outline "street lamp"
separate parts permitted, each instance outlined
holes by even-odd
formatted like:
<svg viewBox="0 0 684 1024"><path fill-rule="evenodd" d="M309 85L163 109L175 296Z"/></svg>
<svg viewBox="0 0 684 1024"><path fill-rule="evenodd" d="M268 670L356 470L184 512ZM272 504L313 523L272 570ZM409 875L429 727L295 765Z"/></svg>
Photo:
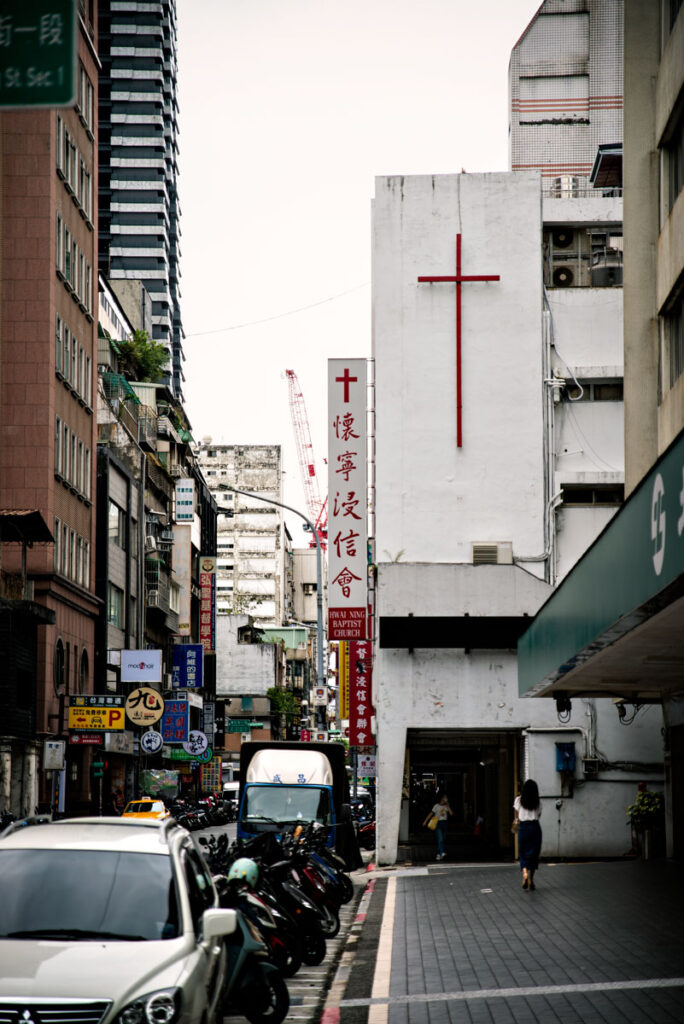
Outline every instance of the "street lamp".
<svg viewBox="0 0 684 1024"><path fill-rule="evenodd" d="M228 485L227 490L288 510L299 516L305 523L315 538L317 574L317 687L326 687L326 681L323 668L323 598L322 575L322 550L317 530L309 519L300 511L290 506L266 497L242 490ZM218 508L217 512L234 514L234 510Z"/></svg>

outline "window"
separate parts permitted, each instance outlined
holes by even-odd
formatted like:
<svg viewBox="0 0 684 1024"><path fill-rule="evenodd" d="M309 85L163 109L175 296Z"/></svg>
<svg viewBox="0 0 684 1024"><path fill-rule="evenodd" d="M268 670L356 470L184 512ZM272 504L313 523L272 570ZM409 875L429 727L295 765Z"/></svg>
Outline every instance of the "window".
<svg viewBox="0 0 684 1024"><path fill-rule="evenodd" d="M83 578L82 574L83 564L83 539L79 534L77 538L76 557L76 574L75 578L77 583L81 586L83 583Z"/></svg>
<svg viewBox="0 0 684 1024"><path fill-rule="evenodd" d="M61 638L58 638L55 645L53 665L53 680L55 691L58 692L64 688L66 684L66 664L64 643Z"/></svg>
<svg viewBox="0 0 684 1024"><path fill-rule="evenodd" d="M68 478L70 483L75 486L76 484L78 466L77 459L77 437L75 433L71 433L70 466L70 473Z"/></svg>
<svg viewBox="0 0 684 1024"><path fill-rule="evenodd" d="M622 380L591 381L581 380L576 383L566 382L565 397L572 402L585 401L623 401L624 393L624 386Z"/></svg>
<svg viewBox="0 0 684 1024"><path fill-rule="evenodd" d="M68 574L68 546L69 530L67 524L62 524L61 563L61 572L64 576Z"/></svg>
<svg viewBox="0 0 684 1024"><path fill-rule="evenodd" d="M83 478L84 468L84 448L83 443L79 438L78 443L78 470L76 484L77 488L80 493L84 493L84 482Z"/></svg>
<svg viewBox="0 0 684 1024"><path fill-rule="evenodd" d="M624 485L586 485L562 484L562 504L566 506L608 506L621 505L624 500Z"/></svg>
<svg viewBox="0 0 684 1024"><path fill-rule="evenodd" d="M83 253L79 251L78 254L78 273L76 285L76 290L78 297L82 300L84 296L85 262Z"/></svg>
<svg viewBox="0 0 684 1024"><path fill-rule="evenodd" d="M69 458L69 436L70 432L67 425L63 423L62 434L62 476L68 480L70 475Z"/></svg>
<svg viewBox="0 0 684 1024"><path fill-rule="evenodd" d="M75 566L76 558L76 535L74 530L70 530L69 539L69 570L68 574L71 579L76 579L76 574Z"/></svg>
<svg viewBox="0 0 684 1024"><path fill-rule="evenodd" d="M123 549L125 549L125 516L124 512L115 502L110 499L109 504L109 513L108 517L109 527L108 531L109 539Z"/></svg>
<svg viewBox="0 0 684 1024"><path fill-rule="evenodd" d="M81 655L79 671L78 690L79 694L83 694L87 692L89 673L89 661L87 652L84 648Z"/></svg>
<svg viewBox="0 0 684 1024"><path fill-rule="evenodd" d="M684 184L684 113L678 119L666 145L669 185L668 191L669 209L672 208Z"/></svg>
<svg viewBox="0 0 684 1024"><path fill-rule="evenodd" d="M64 177L68 183L71 176L70 164L71 154L70 136L66 128L64 128L63 135L63 145L62 168Z"/></svg>
<svg viewBox="0 0 684 1024"><path fill-rule="evenodd" d="M71 246L71 234L68 228L64 227L64 260L63 271L67 282L71 283L72 279Z"/></svg>
<svg viewBox="0 0 684 1024"><path fill-rule="evenodd" d="M55 421L54 454L54 472L61 475L62 471L62 449L61 445L62 439L62 428L60 416L56 416Z"/></svg>
<svg viewBox="0 0 684 1024"><path fill-rule="evenodd" d="M64 128L63 121L60 115L57 113L56 120L56 167L59 174L63 177L63 138Z"/></svg>
<svg viewBox="0 0 684 1024"><path fill-rule="evenodd" d="M59 571L61 563L61 527L60 520L55 517L54 522L54 552L53 567L56 572Z"/></svg>
<svg viewBox="0 0 684 1024"><path fill-rule="evenodd" d="M62 368L62 372L65 379L68 380L69 378L71 362L70 363L71 340L70 329L65 323L63 326L63 347Z"/></svg>
<svg viewBox="0 0 684 1024"><path fill-rule="evenodd" d="M84 541L83 560L83 572L84 586L89 589L90 586L90 541Z"/></svg>
<svg viewBox="0 0 684 1024"><path fill-rule="evenodd" d="M79 346L78 359L78 378L77 389L80 396L84 398L84 350L82 346Z"/></svg>
<svg viewBox="0 0 684 1024"><path fill-rule="evenodd" d="M85 357L85 368L84 389L83 396L88 406L91 406L92 396L92 379L91 381L92 366L91 357L87 354Z"/></svg>
<svg viewBox="0 0 684 1024"><path fill-rule="evenodd" d="M62 321L58 314L56 320L55 349L55 372L61 374L62 370L62 352L63 338Z"/></svg>
<svg viewBox="0 0 684 1024"><path fill-rule="evenodd" d="M684 301L680 298L679 302L663 319L662 323L663 339L668 351L669 358L665 361L665 365L669 365L669 387L672 388L684 370Z"/></svg>
<svg viewBox="0 0 684 1024"><path fill-rule="evenodd" d="M108 588L107 615L108 623L118 628L123 628L123 624L124 594L122 590L110 582Z"/></svg>
<svg viewBox="0 0 684 1024"><path fill-rule="evenodd" d="M59 214L57 214L56 221L56 268L61 274L63 266L63 257L62 240L63 225L62 220Z"/></svg>
<svg viewBox="0 0 684 1024"><path fill-rule="evenodd" d="M91 313L92 305L92 273L90 265L87 261L85 267L85 285L84 304L87 311Z"/></svg>
<svg viewBox="0 0 684 1024"><path fill-rule="evenodd" d="M77 339L72 334L71 356L70 382L73 388L77 388L78 380L78 346Z"/></svg>
<svg viewBox="0 0 684 1024"><path fill-rule="evenodd" d="M91 494L91 454L90 449L86 446L84 453L84 488L83 492L87 500L90 500Z"/></svg>

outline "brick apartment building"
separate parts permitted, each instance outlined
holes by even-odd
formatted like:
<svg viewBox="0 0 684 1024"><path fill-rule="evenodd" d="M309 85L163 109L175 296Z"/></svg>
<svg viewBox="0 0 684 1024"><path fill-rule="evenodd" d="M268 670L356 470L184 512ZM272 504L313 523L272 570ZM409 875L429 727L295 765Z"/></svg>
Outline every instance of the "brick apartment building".
<svg viewBox="0 0 684 1024"><path fill-rule="evenodd" d="M50 780L42 770L42 740L62 732L65 696L93 692L94 628L99 609L94 590L97 342L97 61L97 5L90 0L78 4L77 105L70 108L0 112L0 239L0 437L0 535L1 539L0 622L3 628L1 702L8 711L0 728L0 806L19 806L24 814L51 802ZM65 793L71 812L90 809L89 752L78 747L70 754Z"/></svg>

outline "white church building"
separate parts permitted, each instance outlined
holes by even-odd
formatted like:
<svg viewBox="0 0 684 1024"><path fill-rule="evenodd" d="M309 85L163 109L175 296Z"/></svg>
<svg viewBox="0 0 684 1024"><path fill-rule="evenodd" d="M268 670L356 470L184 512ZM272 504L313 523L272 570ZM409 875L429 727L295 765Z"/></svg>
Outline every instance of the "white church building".
<svg viewBox="0 0 684 1024"><path fill-rule="evenodd" d="M546 197L539 171L377 178L373 210L374 501L375 650L373 671L378 753L377 861L394 864L400 843L429 841L421 825L431 785L445 786L454 812L447 843L450 857L471 856L475 842L486 855L512 853L511 806L520 780L535 777L543 799L544 857L621 856L633 842L626 812L641 781L656 789L664 773L660 707L644 707L626 729L610 699L575 697L570 706L518 696L516 643L554 586L613 516L621 499L624 466L621 429L622 295L614 276L590 276L596 253L621 234L621 199L598 188L594 194ZM574 248L579 234L590 247L571 288L554 270L558 252Z"/></svg>

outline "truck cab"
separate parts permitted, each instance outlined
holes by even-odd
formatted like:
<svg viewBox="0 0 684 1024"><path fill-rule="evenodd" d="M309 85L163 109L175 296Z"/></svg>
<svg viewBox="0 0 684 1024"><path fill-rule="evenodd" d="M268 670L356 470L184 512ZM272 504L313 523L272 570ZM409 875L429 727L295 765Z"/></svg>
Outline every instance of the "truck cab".
<svg viewBox="0 0 684 1024"><path fill-rule="evenodd" d="M328 845L337 849L354 868L359 857L351 816L348 782L344 760L344 748L338 744L279 742L275 743L244 743L241 749L241 776L237 836L245 840L264 832L291 832L299 825L305 826L314 820L327 829Z"/></svg>

